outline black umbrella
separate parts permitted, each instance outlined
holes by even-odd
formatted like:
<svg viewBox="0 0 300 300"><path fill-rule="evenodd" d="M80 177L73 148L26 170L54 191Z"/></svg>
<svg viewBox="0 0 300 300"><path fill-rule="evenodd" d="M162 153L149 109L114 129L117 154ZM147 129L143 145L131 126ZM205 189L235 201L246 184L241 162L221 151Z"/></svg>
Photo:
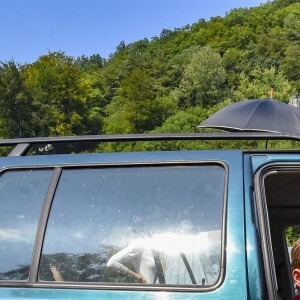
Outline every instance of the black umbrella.
<svg viewBox="0 0 300 300"><path fill-rule="evenodd" d="M202 128L212 128L230 131L245 131L281 133L293 136L300 136L300 109L285 103L272 99L255 99L251 100L238 101L227 106L217 112L203 122L197 127Z"/></svg>

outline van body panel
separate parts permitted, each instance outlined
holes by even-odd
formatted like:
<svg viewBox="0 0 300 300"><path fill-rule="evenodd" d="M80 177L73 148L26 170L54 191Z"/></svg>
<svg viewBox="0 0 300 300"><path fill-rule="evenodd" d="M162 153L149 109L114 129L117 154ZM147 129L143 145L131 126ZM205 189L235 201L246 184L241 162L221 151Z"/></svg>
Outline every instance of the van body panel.
<svg viewBox="0 0 300 300"><path fill-rule="evenodd" d="M228 170L226 207L224 224L225 232L225 266L223 275L216 286L206 291L202 289L190 291L184 286L185 291L172 291L172 287L162 287L160 291L148 287L136 289L125 286L117 289L108 286L101 288L101 283L99 287L91 288L86 285L72 284L73 285L52 283L47 287L47 283L41 288L38 283L24 287L9 287L0 281L0 299L130 299L188 299L192 300L201 299L247 299L249 290L251 295L257 295L255 299L259 299L256 291L261 288L259 284L259 275L257 271L257 264L255 260L258 253L251 253L246 257L246 241L245 232L249 233L247 245L255 245L256 242L252 223L245 222L245 210L247 220L250 213L250 196L244 190L244 169L243 152L239 150L227 150L225 151L179 151L123 153L80 154L72 155L48 155L0 158L0 170L15 168L50 167L59 166L86 166L109 165L160 164L174 162L183 164L190 162L201 163L220 162L227 165ZM244 203L244 192L247 197L246 209ZM247 257L249 265L248 270L246 265ZM249 173L249 164L247 168Z"/></svg>
<svg viewBox="0 0 300 300"><path fill-rule="evenodd" d="M165 162L174 162L178 161L182 162L191 161L232 161L237 154L242 155L242 151L236 150L221 151L213 150L211 151L173 151L151 152L126 152L110 153L88 154L64 154L50 155L28 156L10 157L0 158L0 168L18 166L33 166L66 165L76 165L80 166L90 164L95 164L108 163L113 164L136 163L142 162L146 163Z"/></svg>
<svg viewBox="0 0 300 300"><path fill-rule="evenodd" d="M288 153L280 152L282 153L277 153L257 154L251 154L250 157L252 166L253 174L253 175L262 167L268 164L275 163L285 163L300 162L300 153Z"/></svg>
<svg viewBox="0 0 300 300"><path fill-rule="evenodd" d="M46 300L64 300L68 299L81 300L93 300L97 299L118 300L122 300L126 299L131 300L139 300L143 299L148 300L178 300L187 299L191 300L204 299L210 299L208 300L218 299L222 300L247 299L245 296L240 298L241 294L236 295L238 291L223 295L219 293L211 293L207 294L199 293L188 293L158 292L116 291L109 291L69 289L70 290L62 289L46 289L36 288L32 289L24 288L6 288L2 287L0 290L0 299L33 300L41 299Z"/></svg>

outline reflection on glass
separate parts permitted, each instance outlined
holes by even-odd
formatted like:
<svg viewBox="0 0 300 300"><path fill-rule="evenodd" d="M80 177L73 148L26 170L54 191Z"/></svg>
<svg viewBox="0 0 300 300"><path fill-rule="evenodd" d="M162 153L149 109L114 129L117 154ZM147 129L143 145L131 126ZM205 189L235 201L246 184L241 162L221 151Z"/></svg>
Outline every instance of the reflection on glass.
<svg viewBox="0 0 300 300"><path fill-rule="evenodd" d="M60 280L82 282L129 283L163 283L159 278L162 272L166 284L181 284L214 285L218 279L220 271L221 249L221 236L225 173L222 167L215 165L186 166L70 169L63 170L55 196L51 211L44 243L39 275L40 280L54 281L60 275ZM55 266L54 272L50 266Z"/></svg>
<svg viewBox="0 0 300 300"><path fill-rule="evenodd" d="M210 258L215 251L214 256L220 257L220 249L219 245L221 238L220 231L212 231L210 232L201 232L197 234L192 234L184 232L177 233L169 232L154 234L152 237L140 238L133 241L128 246L112 256L108 261L107 267L112 268L123 275L135 277L139 282L147 283L186 284L211 285L214 284L218 278L220 268L218 258L215 262ZM128 260L132 261L134 270L131 270L125 265Z"/></svg>
<svg viewBox="0 0 300 300"><path fill-rule="evenodd" d="M0 211L0 240L1 244L0 251L0 280L26 280L28 277L34 241L41 210L50 181L52 172L51 170L17 170L15 171L8 171L1 174L0 181L1 208Z"/></svg>

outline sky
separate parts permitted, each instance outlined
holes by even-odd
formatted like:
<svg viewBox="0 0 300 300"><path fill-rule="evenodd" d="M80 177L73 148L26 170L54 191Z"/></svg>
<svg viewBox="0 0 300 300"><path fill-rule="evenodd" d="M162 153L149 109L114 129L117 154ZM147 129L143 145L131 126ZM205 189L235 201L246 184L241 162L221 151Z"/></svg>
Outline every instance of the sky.
<svg viewBox="0 0 300 300"><path fill-rule="evenodd" d="M150 39L155 36L159 36L163 29L170 29L179 28L188 24L192 24L203 18L207 20L214 16L223 16L233 8L258 6L266 0L260 0L125 0L0 0L0 62L12 60L21 64L34 62L42 55L46 54L50 51L64 51L66 55L77 57L82 55L89 56L97 53L106 58L115 51L118 44L122 41L128 44L144 38Z"/></svg>

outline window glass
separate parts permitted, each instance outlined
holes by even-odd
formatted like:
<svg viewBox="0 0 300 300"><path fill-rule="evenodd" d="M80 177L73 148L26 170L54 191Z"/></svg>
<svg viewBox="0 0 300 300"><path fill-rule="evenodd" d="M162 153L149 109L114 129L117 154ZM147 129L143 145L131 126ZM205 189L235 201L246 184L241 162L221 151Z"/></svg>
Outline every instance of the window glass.
<svg viewBox="0 0 300 300"><path fill-rule="evenodd" d="M189 285L195 284L208 286L216 283L220 274L222 217L224 193L225 169L217 165L201 165L199 166L175 166L69 169L63 171L56 192L49 219L45 238L39 276L39 280L47 280L110 283L131 283Z"/></svg>
<svg viewBox="0 0 300 300"><path fill-rule="evenodd" d="M0 220L0 239L1 243L0 252L0 280L26 280L28 277L31 260L34 241L41 210L44 201L51 177L52 171L48 170L20 170L16 171L8 171L0 174L0 193L1 197Z"/></svg>

